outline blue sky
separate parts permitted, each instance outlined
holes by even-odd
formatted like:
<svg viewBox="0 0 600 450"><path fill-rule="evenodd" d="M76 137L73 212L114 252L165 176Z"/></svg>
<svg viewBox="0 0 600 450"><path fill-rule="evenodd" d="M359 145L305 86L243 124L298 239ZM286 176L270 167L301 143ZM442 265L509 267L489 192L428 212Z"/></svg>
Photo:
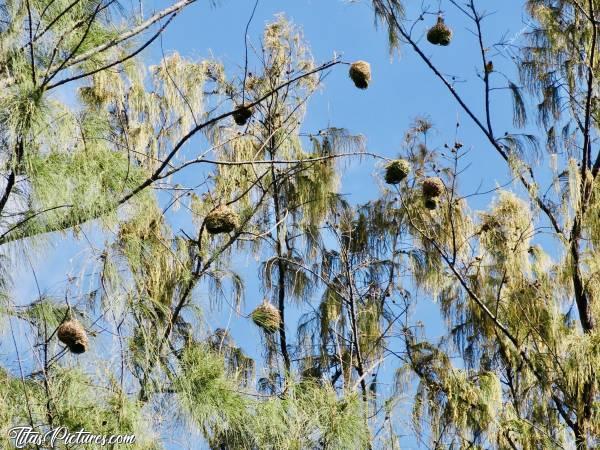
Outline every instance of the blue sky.
<svg viewBox="0 0 600 450"><path fill-rule="evenodd" d="M337 0L298 0L290 1L260 0L249 30L249 39L256 44L266 23L281 11L302 29L317 63L329 60L336 54L341 54L344 61L367 60L372 66L373 82L365 92L355 89L347 75L347 66L336 66L326 78L324 88L310 100L304 131L315 131L328 126L345 127L353 133L366 135L368 150L393 158L400 150L404 133L416 116L425 115L433 121L437 134L432 141L453 143L456 121L461 123L458 138L472 151L467 159L473 165L463 187L465 191L477 189L488 190L509 180L508 173L499 157L450 96L448 92L408 47L402 47L400 55L390 56L385 29L375 29L372 11L368 2L350 2ZM222 1L215 9L199 2L182 14L163 37L164 52L177 51L184 56L201 58L211 54L222 61L230 73L239 73L244 57L244 30L255 1ZM455 38L448 48L434 47L423 41L428 55L441 67L444 74L454 75L461 81L455 85L476 113L483 112L482 82L475 74L482 69L477 44L464 19L448 3L445 8L446 21L454 28ZM351 165L344 173L341 190L356 204L376 198L379 192L378 168L372 160L367 159ZM522 27L520 11L508 2L499 5L494 1L496 11L484 24L491 45L505 35L514 36ZM423 297L414 311L413 320L421 320L428 326L428 336L436 339L442 331L441 322L435 305ZM494 100L497 116L496 129L501 133L512 129L512 106L507 91L496 91ZM243 311L247 314L261 299L256 293L255 264L251 261L237 261L246 280L248 297ZM259 343L259 332L246 320L234 318L231 322L231 332L239 343ZM402 448L418 448L409 430L405 429L406 436L401 439ZM228 312L207 318L215 327L227 323ZM496 59L496 67L512 75L512 62ZM429 15L417 28L421 34L437 19ZM481 208L490 201L490 196L473 200L473 208ZM494 76L493 81L504 88L506 81L500 76ZM390 375L397 362L385 362ZM151 58L160 58L160 50L155 46ZM401 422L407 423L411 416L399 417ZM245 348L253 355L260 349ZM398 415L408 412L404 407Z"/></svg>
<svg viewBox="0 0 600 450"><path fill-rule="evenodd" d="M460 122L458 138L470 151L467 159L471 166L463 177L462 191L467 193L480 187L485 191L508 181L508 172L502 161L442 85L409 47L403 46L400 55L390 56L385 29L374 28L373 14L368 1L351 2L338 0L260 0L249 30L249 40L258 44L264 25L281 11L302 29L317 63L329 60L336 54L341 54L344 61L363 59L370 62L374 80L367 91L356 90L347 76L347 66L336 66L326 78L324 88L310 100L304 131L314 131L330 126L342 127L366 136L368 150L391 158L399 153L404 132L416 116L423 115L431 118L436 130L434 141L441 146L444 142L453 143L456 123ZM176 51L186 57L197 59L214 57L222 61L230 74L239 73L244 57L244 30L255 0L222 0L213 8L207 0L198 0L175 19L162 38L162 46L166 54ZM449 47L433 47L422 38L423 48L444 73L457 79L456 87L478 115L483 112L482 81L475 75L482 70L477 42L466 21L449 2L442 1L446 21L454 30L454 39ZM54 239L54 248L31 262L37 270L42 291L64 295L66 275L77 275L83 268L88 243L84 239L66 245L60 238ZM369 158L352 164L344 172L341 189L353 203L363 203L378 196L378 168ZM489 46L504 36L515 37L523 27L519 1L479 2L494 13L483 23ZM513 129L511 104L507 90L498 90L493 93L496 133L500 134ZM37 296L37 289L27 262L15 276L17 287L15 293L21 303L27 303ZM256 292L255 261L244 260L235 262L246 279L248 299L243 311L247 313L261 300ZM427 334L435 338L441 331L439 318L434 305L423 299L414 312L414 318L432 325ZM249 321L233 316L232 335L241 343L259 344L259 334ZM495 67L515 79L512 62L493 56ZM225 325L229 311L208 314L207 320L213 327ZM162 55L158 41L142 55L150 63L156 63ZM436 20L432 14L415 27L420 37ZM166 7L170 2L144 3L146 13ZM487 196L474 198L471 205L474 209L482 208L491 198ZM492 83L498 87L506 87L505 77L492 73ZM411 438L402 438L403 449L416 445ZM260 353L260 349L243 347L251 354ZM101 242L102 236L92 233L89 238ZM437 9L438 1L430 1L431 9ZM408 17L415 17L409 8Z"/></svg>

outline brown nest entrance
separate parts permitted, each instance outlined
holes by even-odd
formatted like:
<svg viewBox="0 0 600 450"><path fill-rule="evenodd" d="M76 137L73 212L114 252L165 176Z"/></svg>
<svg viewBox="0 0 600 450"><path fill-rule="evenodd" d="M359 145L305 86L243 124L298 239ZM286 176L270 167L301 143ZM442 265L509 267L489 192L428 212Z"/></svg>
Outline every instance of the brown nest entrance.
<svg viewBox="0 0 600 450"><path fill-rule="evenodd" d="M436 198L440 196L444 191L445 187L441 179L437 177L429 177L424 180L422 184L422 190L424 197L429 198Z"/></svg>
<svg viewBox="0 0 600 450"><path fill-rule="evenodd" d="M248 121L252 115L252 109L244 105L240 105L235 108L233 113L233 117L236 124L240 126L244 126Z"/></svg>
<svg viewBox="0 0 600 450"><path fill-rule="evenodd" d="M207 215L205 222L205 227L210 234L229 233L239 226L239 218L237 213L229 207L225 205L221 205Z"/></svg>
<svg viewBox="0 0 600 450"><path fill-rule="evenodd" d="M424 206L430 210L434 210L438 207L439 203L439 198L445 190L445 187L442 180L438 177L429 177L424 180L422 184L422 191L424 199Z"/></svg>
<svg viewBox="0 0 600 450"><path fill-rule="evenodd" d="M57 338L66 345L72 353L79 354L84 353L87 349L89 344L86 332L82 325L77 320L69 319L60 325L57 331Z"/></svg>
<svg viewBox="0 0 600 450"><path fill-rule="evenodd" d="M427 40L431 43L435 45L446 46L450 44L452 37L452 31L445 23L443 17L438 17L437 23L427 31Z"/></svg>
<svg viewBox="0 0 600 450"><path fill-rule="evenodd" d="M349 70L349 75L352 80L357 88L361 89L365 89L368 87L371 80L371 73L370 64L365 61L357 61L352 63Z"/></svg>
<svg viewBox="0 0 600 450"><path fill-rule="evenodd" d="M399 183L407 177L411 170L411 166L409 162L402 159L392 161L385 166L385 183L394 185Z"/></svg>
<svg viewBox="0 0 600 450"><path fill-rule="evenodd" d="M281 327L281 317L278 309L266 300L251 313L251 318L255 324L269 334L276 332Z"/></svg>

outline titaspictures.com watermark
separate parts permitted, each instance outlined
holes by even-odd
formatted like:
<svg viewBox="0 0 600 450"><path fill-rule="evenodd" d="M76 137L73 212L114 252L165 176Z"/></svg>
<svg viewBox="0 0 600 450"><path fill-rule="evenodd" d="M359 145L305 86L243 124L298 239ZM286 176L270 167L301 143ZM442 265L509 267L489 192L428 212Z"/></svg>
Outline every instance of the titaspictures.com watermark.
<svg viewBox="0 0 600 450"><path fill-rule="evenodd" d="M134 444L136 439L135 435L97 435L82 429L76 432L71 432L65 427L57 427L45 432L39 432L28 426L13 427L9 431L9 437L14 443L16 448L24 448L29 445L43 446L47 448L56 448L58 444L75 445L88 445L105 446L119 444Z"/></svg>

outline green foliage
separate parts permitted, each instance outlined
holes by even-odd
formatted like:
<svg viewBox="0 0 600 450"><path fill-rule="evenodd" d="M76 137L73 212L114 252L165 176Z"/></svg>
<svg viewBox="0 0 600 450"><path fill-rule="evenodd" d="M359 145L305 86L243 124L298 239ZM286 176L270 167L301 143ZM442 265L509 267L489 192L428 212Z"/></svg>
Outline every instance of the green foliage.
<svg viewBox="0 0 600 450"><path fill-rule="evenodd" d="M131 165L126 155L101 147L92 146L72 153L53 153L43 156L33 156L28 159L28 174L31 179L32 197L31 201L35 209L55 209L38 218L34 218L19 232L26 236L51 231L67 229L79 224L108 215L114 217L116 210L115 200L123 193L139 185L144 179L143 172Z"/></svg>
<svg viewBox="0 0 600 450"><path fill-rule="evenodd" d="M13 426L24 426L31 423L38 424L50 419L55 427L63 426L74 432L83 429L101 435L124 434L136 435L136 443L125 447L133 449L148 448L152 445L151 436L144 436L144 430L147 424L141 409L143 405L128 398L125 394L121 393L116 385L106 387L92 385L90 377L74 368L62 368L52 372L49 377L49 382L52 387L51 416L48 416L46 393L43 383L39 380L30 380L22 381L3 371L2 376L2 386L0 396L2 407L2 412L7 417L2 423L4 433L1 439L5 439L9 436L8 429Z"/></svg>
<svg viewBox="0 0 600 450"><path fill-rule="evenodd" d="M296 449L311 448L317 445L333 449L366 448L369 432L365 425L361 403L355 395L340 400L334 390L329 387L306 382L289 386L286 396L266 399L254 398L244 395L238 379L228 376L221 356L202 345L193 345L185 350L181 359L181 373L175 385L180 400L200 427L213 448L223 445L241 449Z"/></svg>
<svg viewBox="0 0 600 450"><path fill-rule="evenodd" d="M176 381L175 385L178 396L183 406L189 410L192 417L202 428L204 433L212 437L238 433L245 433L247 414L246 410L248 401L242 394L237 392L235 380L227 379L223 359L217 354L211 352L201 346L192 346L184 351L181 360L181 374Z"/></svg>

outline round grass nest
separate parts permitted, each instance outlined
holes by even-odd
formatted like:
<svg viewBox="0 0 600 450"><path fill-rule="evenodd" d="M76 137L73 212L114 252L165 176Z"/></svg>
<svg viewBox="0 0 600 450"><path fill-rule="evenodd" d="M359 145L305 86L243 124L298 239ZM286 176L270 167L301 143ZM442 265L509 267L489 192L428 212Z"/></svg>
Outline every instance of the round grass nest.
<svg viewBox="0 0 600 450"><path fill-rule="evenodd" d="M267 333L274 333L280 328L281 322L280 312L276 307L267 301L265 301L251 313L251 318L255 324Z"/></svg>
<svg viewBox="0 0 600 450"><path fill-rule="evenodd" d="M452 37L452 31L445 23L443 17L438 17L437 23L427 31L427 40L431 43L435 45L446 46L450 44Z"/></svg>
<svg viewBox="0 0 600 450"><path fill-rule="evenodd" d="M424 180L422 184L422 191L425 198L436 198L440 196L444 191L445 187L441 179L437 177L429 177Z"/></svg>
<svg viewBox="0 0 600 450"><path fill-rule="evenodd" d="M103 104L108 100L108 96L99 95L98 91L91 86L84 86L79 89L79 94L82 100L87 103L91 105L97 106L101 106Z"/></svg>
<svg viewBox="0 0 600 450"><path fill-rule="evenodd" d="M225 205L221 205L208 214L205 220L205 227L210 234L228 233L239 227L239 215L232 209Z"/></svg>
<svg viewBox="0 0 600 450"><path fill-rule="evenodd" d="M394 160L387 164L385 168L385 183L394 185L399 183L407 177L411 170L411 164L407 161L403 159L397 159L399 160Z"/></svg>
<svg viewBox="0 0 600 450"><path fill-rule="evenodd" d="M240 126L244 126L253 114L252 109L244 105L238 105L235 109L233 113L233 117L236 124Z"/></svg>
<svg viewBox="0 0 600 450"><path fill-rule="evenodd" d="M57 330L57 338L66 345L72 353L79 354L84 353L87 349L89 342L84 328L77 320L69 319L62 323Z"/></svg>
<svg viewBox="0 0 600 450"><path fill-rule="evenodd" d="M357 88L362 89L366 89L371 81L371 69L369 63L363 60L354 62L350 66L349 75L352 80Z"/></svg>
<svg viewBox="0 0 600 450"><path fill-rule="evenodd" d="M500 224L496 218L490 215L485 215L483 218L480 229L480 232L484 233L489 232L500 227Z"/></svg>
<svg viewBox="0 0 600 450"><path fill-rule="evenodd" d="M426 197L425 199L424 197L424 204L425 208L429 210L433 210L437 209L438 205L439 202L437 198L430 198Z"/></svg>

